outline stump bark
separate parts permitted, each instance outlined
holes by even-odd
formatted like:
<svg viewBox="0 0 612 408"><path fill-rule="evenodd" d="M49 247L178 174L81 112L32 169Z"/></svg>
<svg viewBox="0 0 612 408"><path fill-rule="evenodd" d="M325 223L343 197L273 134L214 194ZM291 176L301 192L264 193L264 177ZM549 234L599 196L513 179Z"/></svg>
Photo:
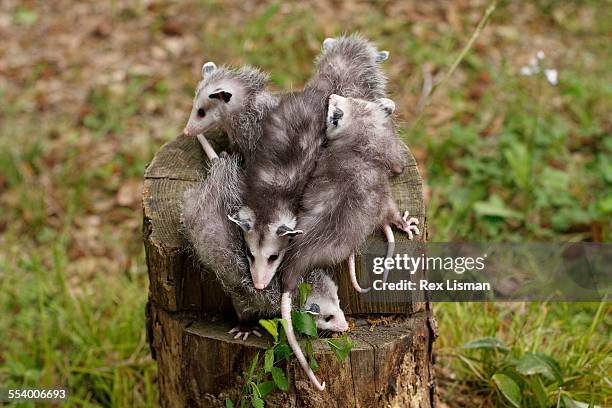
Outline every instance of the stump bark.
<svg viewBox="0 0 612 408"><path fill-rule="evenodd" d="M207 160L196 139L180 136L162 147L146 170L143 191L143 235L150 282L147 309L147 331L152 354L157 361L161 405L165 407L223 406L224 398L239 395L240 377L257 351L264 349L271 339L250 337L246 342L234 340L226 333L235 321L231 304L217 283L212 272L203 268L187 249L179 221L183 192L206 178ZM286 367L291 385L289 392L272 394L267 406L292 407L432 407L434 403L434 386L432 362L432 346L435 324L427 302L410 302L392 295L368 302L352 288L343 265L336 268L335 274L342 308L354 325L349 335L356 344L347 359L341 362L322 344L315 344L315 355L319 364L318 376L327 381L326 391L318 392L311 387L298 365L294 363ZM413 156L409 152L409 162L403 174L393 181L393 191L400 209L408 209L420 222L422 233L416 240L425 241L426 228L421 179ZM223 135L210 134L206 136L218 152L226 148ZM358 279L367 281L369 272L361 270L359 256L356 263ZM372 318L390 314L384 325L371 325ZM369 244L384 241L383 233L377 233L369 239ZM396 239L399 243L407 238L396 232Z"/></svg>

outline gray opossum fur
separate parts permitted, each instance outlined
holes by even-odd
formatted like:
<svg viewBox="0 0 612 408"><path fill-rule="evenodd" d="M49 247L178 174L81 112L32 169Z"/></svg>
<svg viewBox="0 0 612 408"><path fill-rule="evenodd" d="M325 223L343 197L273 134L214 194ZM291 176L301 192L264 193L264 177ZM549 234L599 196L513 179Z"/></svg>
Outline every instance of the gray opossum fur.
<svg viewBox="0 0 612 408"><path fill-rule="evenodd" d="M249 161L257 145L262 132L262 123L266 114L278 104L278 98L267 90L269 75L259 69L249 66L234 68L227 66L220 66L205 74L202 81L198 85L194 100L189 124L198 122L197 111L202 106L206 111L218 109L218 122L215 126L221 128L228 136L231 142L247 163ZM231 89L234 93L229 101L218 98L210 98L210 94L226 88ZM230 100L233 106L230 110ZM212 130L212 127L204 130Z"/></svg>
<svg viewBox="0 0 612 408"><path fill-rule="evenodd" d="M341 126L329 133L327 144L320 157L303 194L297 228L304 231L303 235L295 237L288 249L282 266L284 291L292 291L305 271L318 267L329 267L344 260L362 245L375 228L387 223L398 222L399 212L391 194L389 179L389 165L395 158L395 151L401 147L392 118L384 110L378 103L352 98L342 98L347 104L344 118L339 119ZM328 127L334 126L328 122ZM332 114L334 108L330 106Z"/></svg>
<svg viewBox="0 0 612 408"><path fill-rule="evenodd" d="M351 34L353 35L334 38L329 46L325 46L315 62L316 70L314 75L306 85L306 89L311 88L318 90L327 96L333 94L370 100L385 97L387 81L385 74L380 68L379 56L380 52L376 49L375 45L359 34Z"/></svg>
<svg viewBox="0 0 612 408"><path fill-rule="evenodd" d="M207 178L196 187L185 191L181 219L183 232L197 257L207 269L213 271L224 290L230 297L240 321L246 321L254 317L268 317L278 315L280 303L280 277L276 277L265 290L255 290L249 272L243 240L239 229L227 219L226 214L234 210L240 205L243 174L238 156L223 154L211 164ZM340 313L337 292L337 287L327 272L317 268L303 278L312 285L312 292L306 304L306 308L310 307L314 301L330 301L331 305L321 305L327 312Z"/></svg>
<svg viewBox="0 0 612 408"><path fill-rule="evenodd" d="M257 152L257 159L247 167L245 203L255 214L255 228L264 228L275 220L279 212L288 211L293 214L297 212L301 195L310 174L314 168L324 140L327 96L312 90L287 94L282 97L278 105L265 120L264 129Z"/></svg>
<svg viewBox="0 0 612 408"><path fill-rule="evenodd" d="M386 79L377 61L380 54L373 45L358 35L333 40L333 44L324 50L317 63L317 72L302 92L292 93L282 97L277 107L271 111L265 120L259 146L248 168L245 195L245 208L242 217L248 219L245 235L248 246L252 253L251 272L262 288L270 280L281 263L289 238L274 236L274 231L283 225L294 229L299 210L302 193L325 143L325 119L328 99L331 93L337 91L349 96L373 98L384 94ZM397 159L392 168L395 173L402 171L406 159L396 150ZM265 253L273 253L278 255L276 262L265 264Z"/></svg>

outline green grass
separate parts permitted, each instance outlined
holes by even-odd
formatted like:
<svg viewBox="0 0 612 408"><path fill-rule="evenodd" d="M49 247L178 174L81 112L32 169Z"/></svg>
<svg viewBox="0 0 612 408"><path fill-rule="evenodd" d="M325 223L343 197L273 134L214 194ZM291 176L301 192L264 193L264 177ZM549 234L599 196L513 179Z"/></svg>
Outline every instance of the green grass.
<svg viewBox="0 0 612 408"><path fill-rule="evenodd" d="M542 1L525 6L502 1L482 35L448 83L439 88L425 112L414 111L421 91L422 65L429 64L435 79L444 73L470 35L486 6L454 1L455 7L385 1L369 4L346 4L338 11L325 1L306 5L278 2L246 8L239 3L202 1L175 3L161 1L150 7L112 3L78 16L73 9L58 11L1 5L0 11L14 23L0 65L0 204L0 385L7 387L67 387L71 394L68 406L147 406L156 403L155 363L150 359L144 331L144 305L148 288L140 230L139 182L145 166L162 143L174 137L185 124L201 62L251 63L271 72L275 89L298 89L311 74L312 61L325 37L359 30L392 53L385 67L389 71L391 97L396 100L405 138L418 160L428 188L428 222L431 241L611 241L612 183L610 103L612 96L606 3ZM492 381L493 374L507 365L506 357L461 348L465 343L486 336L497 337L509 348L508 358L518 359L527 352L543 352L558 361L564 376L562 392L577 400L612 405L610 381L611 304L534 303L530 304L435 304L440 326L436 347L441 398L452 406L471 405L459 395L473 396L490 406L507 404ZM540 47L548 53L544 63L559 70L560 85L552 87L541 77L520 77L519 69ZM95 27L106 18L112 22L110 34L87 34L69 19L82 19L84 27ZM55 30L44 29L50 21L85 42L74 50ZM169 35L169 21L182 32ZM557 387L546 383L552 399ZM18 43L32 48L13 50Z"/></svg>

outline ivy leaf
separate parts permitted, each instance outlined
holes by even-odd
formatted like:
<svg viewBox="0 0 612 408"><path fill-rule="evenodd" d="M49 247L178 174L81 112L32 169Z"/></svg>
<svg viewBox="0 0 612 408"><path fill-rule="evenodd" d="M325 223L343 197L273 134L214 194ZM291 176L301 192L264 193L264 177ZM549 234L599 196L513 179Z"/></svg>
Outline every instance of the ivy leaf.
<svg viewBox="0 0 612 408"><path fill-rule="evenodd" d="M257 384L258 389L261 396L263 398L275 389L276 386L274 381L269 380L261 383Z"/></svg>
<svg viewBox="0 0 612 408"><path fill-rule="evenodd" d="M300 309L303 308L309 296L312 291L312 285L304 282L299 285L299 305Z"/></svg>
<svg viewBox="0 0 612 408"><path fill-rule="evenodd" d="M326 340L331 349L339 360L343 361L347 357L351 350L354 346L354 342L346 335L337 339L332 339Z"/></svg>
<svg viewBox="0 0 612 408"><path fill-rule="evenodd" d="M292 351L289 345L285 343L282 343L275 347L275 351L274 352L276 356L276 360L279 361L292 355Z"/></svg>
<svg viewBox="0 0 612 408"><path fill-rule="evenodd" d="M276 319L267 320L265 319L259 319L259 324L274 338L275 344L278 340L278 335L279 337L277 325L278 327L278 320Z"/></svg>
<svg viewBox="0 0 612 408"><path fill-rule="evenodd" d="M264 401L259 397L255 395L252 395L252 406L255 408L264 408Z"/></svg>
<svg viewBox="0 0 612 408"><path fill-rule="evenodd" d="M264 370L267 374L268 373L270 372L273 366L274 362L274 348L270 348L265 351L264 362Z"/></svg>
<svg viewBox="0 0 612 408"><path fill-rule="evenodd" d="M295 330L308 336L317 337L317 330L315 321L313 317L309 314L304 312L292 311L292 317L293 323Z"/></svg>
<svg viewBox="0 0 612 408"><path fill-rule="evenodd" d="M282 390L283 391L287 391L289 387L288 381L282 369L281 369L277 367L273 367L271 371L274 382L278 388Z"/></svg>
<svg viewBox="0 0 612 408"><path fill-rule="evenodd" d="M508 376L503 374L497 373L492 378L494 382L498 389L501 393L514 407L519 408L521 403L522 397L521 391L519 387L514 380L513 380Z"/></svg>
<svg viewBox="0 0 612 408"><path fill-rule="evenodd" d="M235 408L235 406L232 400L228 398L225 401L225 407L228 408Z"/></svg>

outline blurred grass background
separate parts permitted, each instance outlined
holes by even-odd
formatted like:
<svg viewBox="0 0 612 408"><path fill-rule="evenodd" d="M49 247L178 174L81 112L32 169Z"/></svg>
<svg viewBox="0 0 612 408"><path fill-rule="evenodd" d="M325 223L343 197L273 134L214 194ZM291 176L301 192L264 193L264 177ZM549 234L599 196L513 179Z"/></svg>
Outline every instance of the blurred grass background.
<svg viewBox="0 0 612 408"><path fill-rule="evenodd" d="M385 67L390 77L390 94L397 104L404 137L416 157L426 183L430 241L610 241L612 204L611 67L610 49L611 5L604 1L574 1L501 2L488 25L449 82L440 87L425 110L419 109L424 78L440 79L468 39L489 3L485 1L422 2L378 1L370 3L317 0L309 3L246 1L27 1L3 0L0 9L0 387L68 387L71 406L148 406L156 404L155 368L145 340L144 319L147 279L141 239L140 193L142 173L158 148L180 132L186 121L202 63L209 60L237 65L249 63L270 71L276 90L299 89L309 77L323 38L358 30L392 53ZM578 400L611 406L611 304L435 304L441 334L436 344L439 392L447 406L494 406L506 404L485 374L487 361L466 364L462 344L485 335L500 338L517 356L527 351L543 351L558 360L565 376L563 392ZM559 84L553 87L541 76L520 76L520 70L540 50L545 52L544 66L558 70Z"/></svg>

